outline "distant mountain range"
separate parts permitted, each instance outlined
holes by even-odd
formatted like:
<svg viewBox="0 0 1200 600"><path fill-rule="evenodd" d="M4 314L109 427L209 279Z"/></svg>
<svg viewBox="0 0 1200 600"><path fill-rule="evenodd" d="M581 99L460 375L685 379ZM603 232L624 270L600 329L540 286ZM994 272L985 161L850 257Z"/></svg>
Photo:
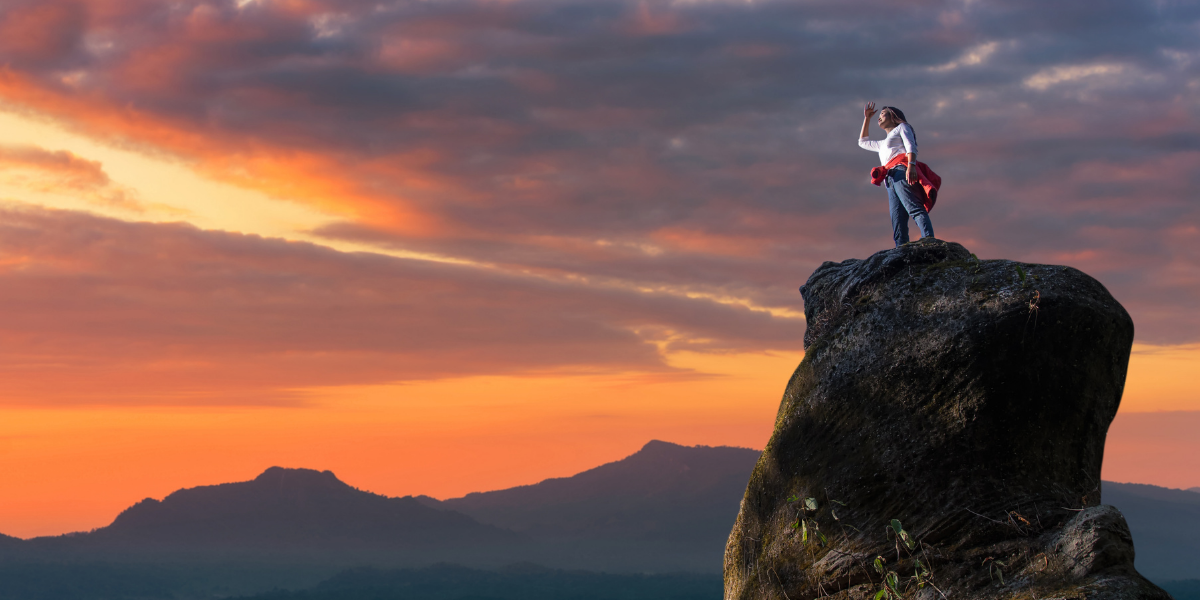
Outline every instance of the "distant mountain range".
<svg viewBox="0 0 1200 600"><path fill-rule="evenodd" d="M344 563L453 558L465 548L479 551L528 545L528 537L477 521L461 513L432 509L411 497L393 498L360 491L340 481L329 471L272 467L251 481L199 487L176 491L160 501L148 498L125 510L109 525L89 532L31 539L7 550L20 550L24 556L115 557L160 559L177 556L197 560L267 559L328 561Z"/></svg>
<svg viewBox="0 0 1200 600"><path fill-rule="evenodd" d="M727 538L759 451L727 447L688 447L652 440L634 455L569 477L549 479L537 484L483 493L474 493L440 502L424 496L418 499L430 506L461 512L477 520L542 539L633 540L679 542L717 547L723 552L723 540ZM720 564L721 554L713 552L714 564Z"/></svg>
<svg viewBox="0 0 1200 600"><path fill-rule="evenodd" d="M1102 502L1118 507L1125 516L1133 535L1136 555L1135 565L1139 572L1151 580L1200 579L1200 495L1197 491L1169 489L1150 485L1104 482L1102 486Z"/></svg>
<svg viewBox="0 0 1200 600"><path fill-rule="evenodd" d="M62 563L131 565L128 572L164 574L165 568L136 570L145 564L208 565L207 575L178 575L197 595L213 595L219 581L227 594L312 585L343 567L422 567L443 561L490 569L525 560L555 568L615 572L669 572L720 573L724 546L759 451L728 447L689 447L653 440L632 456L571 476L513 488L440 501L427 497L390 498L355 489L326 471L272 467L253 480L177 491L160 501L147 498L119 514L111 525L90 532L22 540L0 535L0 565ZM1200 579L1200 493L1135 484L1103 482L1103 501L1123 510L1134 536L1139 570L1153 580ZM59 571L12 567L7 571L9 584L33 573Z"/></svg>
<svg viewBox="0 0 1200 600"><path fill-rule="evenodd" d="M185 489L172 493L163 500L146 499L121 512L110 526L72 538L72 542L168 547L243 547L270 549L309 547L332 548L367 548L417 545L422 546L513 543L525 540L519 534L481 523L459 513L432 510L411 497L392 498L358 490L338 480L332 472L272 467L251 481Z"/></svg>
<svg viewBox="0 0 1200 600"><path fill-rule="evenodd" d="M759 451L727 447L689 447L653 440L630 457L572 476L495 492L477 493L443 502L427 497L390 498L355 489L328 472L272 467L251 481L183 489L159 500L145 499L122 512L110 525L89 532L6 542L0 538L0 558L94 560L182 560L215 563L229 560L330 565L421 566L445 560L476 567L497 567L517 561L531 561L552 567L617 572L720 571L724 544Z"/></svg>

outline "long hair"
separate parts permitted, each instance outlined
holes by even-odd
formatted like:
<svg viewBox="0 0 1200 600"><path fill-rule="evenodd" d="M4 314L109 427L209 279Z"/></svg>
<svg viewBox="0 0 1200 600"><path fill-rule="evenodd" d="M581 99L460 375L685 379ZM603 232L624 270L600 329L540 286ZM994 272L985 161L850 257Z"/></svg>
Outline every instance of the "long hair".
<svg viewBox="0 0 1200 600"><path fill-rule="evenodd" d="M902 123L908 123L904 114L900 109L890 106L885 106L880 109L882 113L882 111L889 111L893 116L896 120Z"/></svg>

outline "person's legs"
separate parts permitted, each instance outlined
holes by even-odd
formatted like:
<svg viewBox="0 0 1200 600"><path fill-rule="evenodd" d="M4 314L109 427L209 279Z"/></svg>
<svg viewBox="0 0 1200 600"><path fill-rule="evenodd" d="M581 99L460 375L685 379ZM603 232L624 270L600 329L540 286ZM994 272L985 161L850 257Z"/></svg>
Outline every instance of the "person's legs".
<svg viewBox="0 0 1200 600"><path fill-rule="evenodd" d="M896 191L899 184L893 183L890 176L886 178L884 183L888 193L890 215L893 231L893 236L896 247L909 242L908 219L908 215L906 209L903 205Z"/></svg>
<svg viewBox="0 0 1200 600"><path fill-rule="evenodd" d="M907 217L911 216L921 233L922 237L934 237L931 220L921 201L920 196L906 180L906 168L900 167L889 172L889 178L891 185L889 189L889 198L893 194L898 197L898 201L903 207L903 212L900 218L905 224L904 242L908 242L907 227ZM897 218L894 204L892 210L893 228Z"/></svg>

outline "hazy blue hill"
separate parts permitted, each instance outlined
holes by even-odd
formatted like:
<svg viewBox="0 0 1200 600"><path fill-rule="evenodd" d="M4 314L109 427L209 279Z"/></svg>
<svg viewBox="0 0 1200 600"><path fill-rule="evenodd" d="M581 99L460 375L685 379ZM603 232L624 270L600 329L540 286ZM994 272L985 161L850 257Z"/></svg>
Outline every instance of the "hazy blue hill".
<svg viewBox="0 0 1200 600"><path fill-rule="evenodd" d="M569 477L544 480L537 484L496 491L472 494L438 503L427 498L422 501L468 514L480 521L542 538L571 538L653 540L707 544L721 552L737 514L748 478L760 451L730 447L690 447L652 440L634 455Z"/></svg>
<svg viewBox="0 0 1200 600"><path fill-rule="evenodd" d="M116 562L12 561L0 560L0 599L12 600L208 600L281 588L299 589L310 588L337 572L338 568L322 568L238 563L221 565L182 563L120 563Z"/></svg>
<svg viewBox="0 0 1200 600"><path fill-rule="evenodd" d="M26 545L23 539L0 534L0 561L6 557L20 554Z"/></svg>
<svg viewBox="0 0 1200 600"><path fill-rule="evenodd" d="M171 598L179 587L178 582L170 574L155 570L109 565L74 565L67 567L60 564L15 563L0 562L0 598L27 600L74 600L144 598Z"/></svg>
<svg viewBox="0 0 1200 600"><path fill-rule="evenodd" d="M1161 587L1173 596L1177 600L1200 600L1200 579L1193 579L1189 580L1183 580L1156 582Z"/></svg>
<svg viewBox="0 0 1200 600"><path fill-rule="evenodd" d="M1102 488L1103 501L1109 503L1110 494L1115 498L1123 499L1128 496L1194 506L1200 506L1200 494L1189 490L1183 490L1156 486L1147 484L1121 483L1105 481Z"/></svg>
<svg viewBox="0 0 1200 600"><path fill-rule="evenodd" d="M343 572L311 589L297 592L275 592L254 596L252 600L382 600L387 599L430 600L720 600L724 584L720 575L674 574L652 575L628 574L624 575L548 569L534 565L519 565L496 571L486 571L442 564L423 569L404 569L392 570L358 569Z"/></svg>
<svg viewBox="0 0 1200 600"><path fill-rule="evenodd" d="M35 545L81 549L91 548L176 549L298 550L307 548L326 552L339 549L372 550L400 547L465 546L479 544L508 544L521 541L522 536L479 522L458 512L433 510L412 498L393 498L360 491L340 481L329 471L272 467L251 481L199 487L176 491L161 501L146 499L121 512L111 525L89 533L31 540Z"/></svg>
<svg viewBox="0 0 1200 600"><path fill-rule="evenodd" d="M1118 508L1124 514L1132 532L1136 554L1135 565L1139 572L1156 583L1171 580L1200 578L1200 495L1194 492L1147 485L1103 482L1102 501Z"/></svg>

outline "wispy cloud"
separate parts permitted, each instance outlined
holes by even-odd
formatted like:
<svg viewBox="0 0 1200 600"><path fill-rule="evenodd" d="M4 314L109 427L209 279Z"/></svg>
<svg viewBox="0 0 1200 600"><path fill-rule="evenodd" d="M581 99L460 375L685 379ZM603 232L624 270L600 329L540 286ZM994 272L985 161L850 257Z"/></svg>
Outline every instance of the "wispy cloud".
<svg viewBox="0 0 1200 600"><path fill-rule="evenodd" d="M707 299L513 275L474 267L365 254L347 254L308 244L196 229L187 225L130 223L71 212L12 206L0 210L0 321L2 392L5 403L164 403L275 403L294 399L286 390L300 387L394 381L496 373L671 372L661 352L676 349L760 350L764 347L795 348L802 322Z"/></svg>
<svg viewBox="0 0 1200 600"><path fill-rule="evenodd" d="M86 199L92 202L136 211L143 209L132 191L113 183L99 162L84 159L66 150L50 151L32 146L10 146L0 145L0 182L36 192L66 194Z"/></svg>
<svg viewBox="0 0 1200 600"><path fill-rule="evenodd" d="M968 49L963 55L952 61L939 65L929 67L929 70L936 72L944 72L972 66L981 65L993 55L999 46L999 42L991 41Z"/></svg>

